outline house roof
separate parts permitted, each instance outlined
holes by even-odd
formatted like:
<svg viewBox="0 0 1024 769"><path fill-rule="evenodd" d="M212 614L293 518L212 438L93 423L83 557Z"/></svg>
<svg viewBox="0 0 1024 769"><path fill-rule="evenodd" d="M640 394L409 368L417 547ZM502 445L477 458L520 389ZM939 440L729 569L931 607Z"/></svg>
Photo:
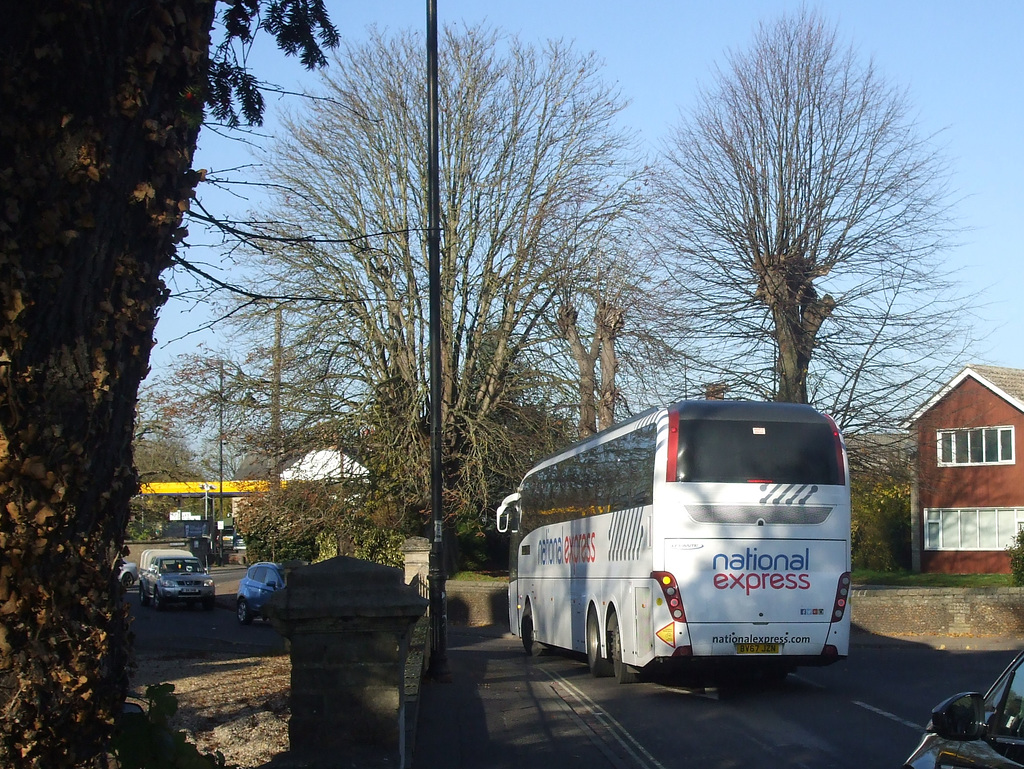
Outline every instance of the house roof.
<svg viewBox="0 0 1024 769"><path fill-rule="evenodd" d="M950 392L962 383L966 378L971 378L1020 411L1024 413L1024 369L1017 369L974 364L966 367L944 386L930 399L909 417L907 424L909 425L915 422Z"/></svg>
<svg viewBox="0 0 1024 769"><path fill-rule="evenodd" d="M281 473L281 479L285 481L339 481L345 478L353 478L367 475L367 469L337 449L314 450L305 454L286 466Z"/></svg>
<svg viewBox="0 0 1024 769"><path fill-rule="evenodd" d="M368 475L367 469L355 460L337 449L312 449L301 452L291 453L282 460L280 467L280 476L282 480L310 481L309 480L334 481ZM265 479L271 476L271 459L264 454L245 454L238 470L235 474L235 478L241 480Z"/></svg>

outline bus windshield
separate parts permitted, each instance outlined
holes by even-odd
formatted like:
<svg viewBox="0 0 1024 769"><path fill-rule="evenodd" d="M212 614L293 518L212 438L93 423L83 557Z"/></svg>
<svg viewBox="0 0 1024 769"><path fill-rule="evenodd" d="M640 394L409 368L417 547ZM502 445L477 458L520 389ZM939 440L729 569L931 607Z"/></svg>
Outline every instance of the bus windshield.
<svg viewBox="0 0 1024 769"><path fill-rule="evenodd" d="M679 419L677 481L686 482L798 484L843 485L844 469L839 464L837 449L838 438L828 422L778 422L774 421Z"/></svg>

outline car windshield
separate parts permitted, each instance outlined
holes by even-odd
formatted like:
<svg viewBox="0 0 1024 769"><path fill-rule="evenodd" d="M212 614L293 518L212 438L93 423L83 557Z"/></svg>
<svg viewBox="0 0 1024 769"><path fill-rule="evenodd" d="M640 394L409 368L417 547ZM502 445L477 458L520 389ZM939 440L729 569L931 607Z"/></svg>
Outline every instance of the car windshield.
<svg viewBox="0 0 1024 769"><path fill-rule="evenodd" d="M198 559L169 559L160 561L160 573L164 574L185 573L194 573L201 572L202 570Z"/></svg>

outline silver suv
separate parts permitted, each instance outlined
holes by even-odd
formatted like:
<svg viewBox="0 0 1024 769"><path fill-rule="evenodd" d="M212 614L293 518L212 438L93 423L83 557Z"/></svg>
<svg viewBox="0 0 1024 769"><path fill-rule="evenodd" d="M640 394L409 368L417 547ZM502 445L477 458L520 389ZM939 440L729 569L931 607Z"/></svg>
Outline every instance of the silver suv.
<svg viewBox="0 0 1024 769"><path fill-rule="evenodd" d="M192 556L168 555L155 557L148 567L140 572L139 585L140 600L143 606L153 605L157 610L162 610L170 603L179 602L191 605L201 603L204 609L211 610L215 607L215 582L202 566L199 560Z"/></svg>

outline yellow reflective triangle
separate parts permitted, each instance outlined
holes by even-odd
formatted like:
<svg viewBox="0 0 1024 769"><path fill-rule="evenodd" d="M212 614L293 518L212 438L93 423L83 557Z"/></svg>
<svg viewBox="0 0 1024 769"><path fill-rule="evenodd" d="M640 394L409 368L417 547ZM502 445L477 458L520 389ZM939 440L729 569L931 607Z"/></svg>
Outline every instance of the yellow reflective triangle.
<svg viewBox="0 0 1024 769"><path fill-rule="evenodd" d="M674 623L670 623L656 632L657 637L670 646L675 647L675 627Z"/></svg>

